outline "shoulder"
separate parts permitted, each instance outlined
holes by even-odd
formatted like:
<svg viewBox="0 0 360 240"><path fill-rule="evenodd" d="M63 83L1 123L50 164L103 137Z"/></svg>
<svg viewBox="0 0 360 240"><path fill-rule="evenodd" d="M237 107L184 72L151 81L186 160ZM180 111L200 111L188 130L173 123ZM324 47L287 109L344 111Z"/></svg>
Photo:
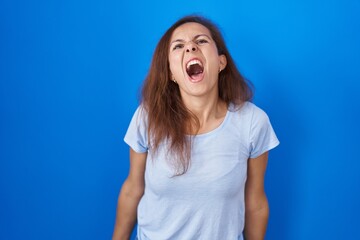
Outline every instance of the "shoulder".
<svg viewBox="0 0 360 240"><path fill-rule="evenodd" d="M268 117L265 111L253 103L248 101L246 101L240 105L230 104L229 107L229 111L238 116L239 117L245 118L250 121L264 119L262 120L266 120Z"/></svg>
<svg viewBox="0 0 360 240"><path fill-rule="evenodd" d="M147 112L143 106L141 105L139 105L134 112L128 128L128 132L134 132L132 131L139 132L145 132L146 129L148 124L148 116Z"/></svg>
<svg viewBox="0 0 360 240"><path fill-rule="evenodd" d="M125 142L136 152L141 153L146 152L148 148L147 131L147 115L145 110L141 105L139 106L138 106L134 114L130 123L127 131L124 138Z"/></svg>
<svg viewBox="0 0 360 240"><path fill-rule="evenodd" d="M253 103L251 102L244 102L243 104L239 105L235 105L233 104L229 106L229 110L232 126L236 126L238 128L244 128L248 130L249 132L249 136L252 133L258 131L255 129L261 128L268 125L270 121L268 116L265 111Z"/></svg>
<svg viewBox="0 0 360 240"><path fill-rule="evenodd" d="M133 115L132 120L137 122L139 124L143 124L147 122L148 115L146 110L143 105L138 105Z"/></svg>
<svg viewBox="0 0 360 240"><path fill-rule="evenodd" d="M135 111L134 115L138 116L142 116L143 117L147 115L145 108L141 103L140 105L138 105Z"/></svg>
<svg viewBox="0 0 360 240"><path fill-rule="evenodd" d="M269 121L269 120L268 116L264 110L254 104L255 103L248 103L250 110L251 108L252 114L252 122L255 123L260 123Z"/></svg>

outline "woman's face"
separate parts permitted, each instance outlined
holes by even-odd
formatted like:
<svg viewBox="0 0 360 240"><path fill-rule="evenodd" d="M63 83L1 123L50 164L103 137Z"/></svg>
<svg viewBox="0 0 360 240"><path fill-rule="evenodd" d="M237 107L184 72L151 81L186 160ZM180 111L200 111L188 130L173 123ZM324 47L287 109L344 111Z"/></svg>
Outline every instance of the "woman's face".
<svg viewBox="0 0 360 240"><path fill-rule="evenodd" d="M173 33L170 41L169 58L169 62L172 80L175 80L179 86L181 95L183 99L192 96L199 96L218 95L218 77L219 71L225 68L226 64L226 57L223 55L218 55L218 51L215 43L208 29L202 25L197 23L186 23L175 29Z"/></svg>

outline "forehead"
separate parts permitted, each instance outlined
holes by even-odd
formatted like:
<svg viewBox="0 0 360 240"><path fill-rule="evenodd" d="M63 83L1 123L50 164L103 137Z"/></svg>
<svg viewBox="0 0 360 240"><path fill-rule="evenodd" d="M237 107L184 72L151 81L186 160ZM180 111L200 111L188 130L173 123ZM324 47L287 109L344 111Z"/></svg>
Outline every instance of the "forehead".
<svg viewBox="0 0 360 240"><path fill-rule="evenodd" d="M176 28L173 33L171 39L180 39L191 38L197 35L201 34L205 34L210 37L211 37L210 31L204 26L198 23L190 22L191 23L186 23Z"/></svg>

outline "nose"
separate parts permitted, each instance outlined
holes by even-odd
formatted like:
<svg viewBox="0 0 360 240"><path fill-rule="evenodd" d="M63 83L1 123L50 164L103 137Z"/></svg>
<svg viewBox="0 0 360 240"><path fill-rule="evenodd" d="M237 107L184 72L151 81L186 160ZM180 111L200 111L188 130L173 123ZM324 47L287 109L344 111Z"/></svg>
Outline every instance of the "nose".
<svg viewBox="0 0 360 240"><path fill-rule="evenodd" d="M187 44L186 48L186 52L193 52L197 51L197 47L194 43L190 42L191 43Z"/></svg>

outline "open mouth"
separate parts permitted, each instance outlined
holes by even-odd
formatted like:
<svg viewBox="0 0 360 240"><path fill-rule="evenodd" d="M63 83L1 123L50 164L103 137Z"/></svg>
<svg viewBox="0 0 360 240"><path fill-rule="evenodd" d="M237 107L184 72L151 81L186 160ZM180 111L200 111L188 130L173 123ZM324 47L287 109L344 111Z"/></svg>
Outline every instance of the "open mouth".
<svg viewBox="0 0 360 240"><path fill-rule="evenodd" d="M188 75L191 79L195 81L197 80L201 80L204 69L203 65L201 61L197 59L192 59L194 60L189 61L186 66L186 71Z"/></svg>

